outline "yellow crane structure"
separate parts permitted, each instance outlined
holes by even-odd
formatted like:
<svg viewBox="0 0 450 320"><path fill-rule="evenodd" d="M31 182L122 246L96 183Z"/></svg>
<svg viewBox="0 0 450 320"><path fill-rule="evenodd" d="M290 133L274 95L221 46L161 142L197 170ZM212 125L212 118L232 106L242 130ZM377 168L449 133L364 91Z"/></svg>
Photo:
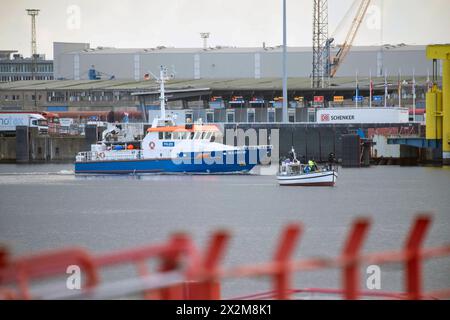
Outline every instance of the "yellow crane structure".
<svg viewBox="0 0 450 320"><path fill-rule="evenodd" d="M346 56L350 50L355 38L369 6L371 0L362 0L358 7L355 17L354 17L350 28L348 32L344 41L335 57L332 58L332 61L330 61L329 76L334 77L339 67ZM327 40L327 50L329 53L329 47L334 40L335 39L331 38Z"/></svg>
<svg viewBox="0 0 450 320"><path fill-rule="evenodd" d="M426 95L426 139L442 140L442 148L443 164L450 164L450 44L446 44L444 45L429 45L426 49L426 57L433 60L433 85ZM442 60L442 88L438 88L437 81L437 60Z"/></svg>

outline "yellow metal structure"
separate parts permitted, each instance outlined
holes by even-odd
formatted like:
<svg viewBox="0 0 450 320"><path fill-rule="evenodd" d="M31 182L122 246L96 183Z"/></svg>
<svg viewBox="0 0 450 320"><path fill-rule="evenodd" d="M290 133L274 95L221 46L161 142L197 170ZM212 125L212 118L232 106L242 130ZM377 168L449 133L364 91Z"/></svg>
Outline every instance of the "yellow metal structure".
<svg viewBox="0 0 450 320"><path fill-rule="evenodd" d="M442 139L443 159L444 164L450 164L450 44L445 45L431 45L427 46L426 53L428 59L438 60L442 60L442 90L438 89L436 84L434 84L431 90L427 93L426 100L426 139Z"/></svg>
<svg viewBox="0 0 450 320"><path fill-rule="evenodd" d="M442 107L442 90L438 89L437 85L433 85L429 92L427 92L426 97L426 139L442 139L442 121L443 116Z"/></svg>

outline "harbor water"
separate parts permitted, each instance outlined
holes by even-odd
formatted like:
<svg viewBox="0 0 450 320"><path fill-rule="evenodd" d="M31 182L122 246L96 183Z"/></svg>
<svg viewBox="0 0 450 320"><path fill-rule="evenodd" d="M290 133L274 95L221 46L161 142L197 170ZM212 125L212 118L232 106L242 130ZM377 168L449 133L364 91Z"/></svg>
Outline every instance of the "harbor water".
<svg viewBox="0 0 450 320"><path fill-rule="evenodd" d="M274 176L258 175L178 175L102 176L80 177L74 175L72 164L19 165L1 164L0 169L0 243L5 244L15 256L46 249L55 249L73 245L85 247L95 253L106 252L165 241L173 232L186 231L201 245L205 245L212 230L225 228L231 231L232 238L224 263L229 266L267 261L272 257L282 227L291 222L303 222L305 229L295 257L323 257L337 256L342 248L352 219L361 216L371 217L372 225L364 250L368 252L398 249L402 247L414 216L419 212L432 212L433 222L425 246L437 246L450 242L450 168L381 166L361 169L340 169L336 187L279 187ZM450 287L450 259L442 258L425 263L425 289ZM312 287L340 288L340 275L338 270L299 273L294 280L297 288ZM223 298L270 289L270 281L266 279L232 279L223 282ZM381 290L402 290L403 268L400 264L381 265ZM125 277L128 270L107 273L106 279ZM363 265L361 272L361 287L365 288L366 273Z"/></svg>

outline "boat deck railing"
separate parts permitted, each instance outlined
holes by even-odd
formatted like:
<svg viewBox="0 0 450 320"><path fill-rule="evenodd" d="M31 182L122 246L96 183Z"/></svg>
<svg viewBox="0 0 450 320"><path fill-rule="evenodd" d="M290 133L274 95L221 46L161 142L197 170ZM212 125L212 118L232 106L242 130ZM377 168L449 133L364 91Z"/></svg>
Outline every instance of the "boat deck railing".
<svg viewBox="0 0 450 320"><path fill-rule="evenodd" d="M76 157L76 162L85 162L107 160L125 160L142 159L142 149L134 149L132 150L118 150L96 151L89 151L79 152ZM272 149L272 145L259 145L255 146L244 146L236 148L239 151L244 151L248 150L255 151L259 151L263 150L268 151ZM210 153L210 151L205 151L205 153Z"/></svg>
<svg viewBox="0 0 450 320"><path fill-rule="evenodd" d="M76 157L76 161L79 162L100 161L103 160L125 160L142 159L142 151L137 149L132 150L114 150L113 152L109 151L91 151L79 152Z"/></svg>

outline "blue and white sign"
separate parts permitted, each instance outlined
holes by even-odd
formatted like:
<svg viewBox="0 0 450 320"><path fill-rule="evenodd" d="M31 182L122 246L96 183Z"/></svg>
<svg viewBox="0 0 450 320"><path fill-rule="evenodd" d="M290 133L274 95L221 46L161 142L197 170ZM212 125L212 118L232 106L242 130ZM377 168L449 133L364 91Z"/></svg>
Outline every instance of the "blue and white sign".
<svg viewBox="0 0 450 320"><path fill-rule="evenodd" d="M353 96L353 101L362 102L364 98L363 96Z"/></svg>
<svg viewBox="0 0 450 320"><path fill-rule="evenodd" d="M165 141L162 143L163 147L174 147L175 143L176 142L170 141Z"/></svg>
<svg viewBox="0 0 450 320"><path fill-rule="evenodd" d="M380 95L375 95L377 96L373 96L373 101L378 102L382 102L384 97Z"/></svg>

